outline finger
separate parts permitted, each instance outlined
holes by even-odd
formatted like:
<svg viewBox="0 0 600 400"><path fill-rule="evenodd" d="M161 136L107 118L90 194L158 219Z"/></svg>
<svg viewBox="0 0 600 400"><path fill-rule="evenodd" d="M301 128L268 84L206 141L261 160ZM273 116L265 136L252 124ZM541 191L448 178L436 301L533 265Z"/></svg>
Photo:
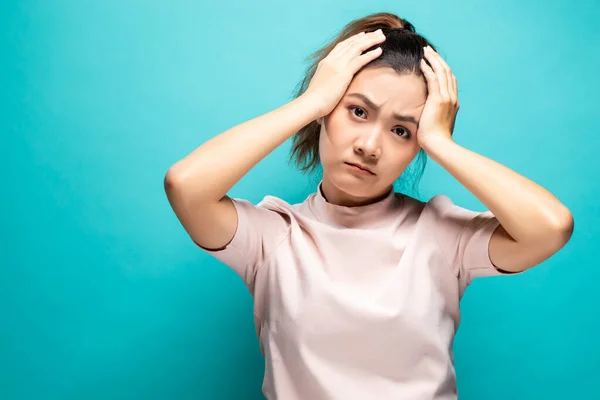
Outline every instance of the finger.
<svg viewBox="0 0 600 400"><path fill-rule="evenodd" d="M458 94L457 90L456 81L455 77L451 68L441 56L438 53L437 56L440 61L445 68L448 85L449 95L452 102L456 102Z"/></svg>
<svg viewBox="0 0 600 400"><path fill-rule="evenodd" d="M360 32L350 37L343 42L341 42L345 45L350 45L354 43L359 40L367 34L367 32L363 31Z"/></svg>
<svg viewBox="0 0 600 400"><path fill-rule="evenodd" d="M451 72L449 72L449 83L451 91L451 96L452 100L456 102L458 96L457 83L455 75Z"/></svg>
<svg viewBox="0 0 600 400"><path fill-rule="evenodd" d="M452 77L453 77L452 71L448 69L446 69L446 77L448 84L448 89L450 98L454 99L456 96L454 85Z"/></svg>
<svg viewBox="0 0 600 400"><path fill-rule="evenodd" d="M439 92L442 97L446 99L450 97L449 93L447 75L444 67L436 53L432 49L428 48L425 52L425 56L427 60L431 66L439 83Z"/></svg>
<svg viewBox="0 0 600 400"><path fill-rule="evenodd" d="M458 90L457 79L455 75L453 73L453 82L455 90L455 91L458 97Z"/></svg>
<svg viewBox="0 0 600 400"><path fill-rule="evenodd" d="M356 73L361 67L367 64L367 63L381 55L382 51L381 47L378 47L365 53L355 58L351 61L349 65L352 73Z"/></svg>
<svg viewBox="0 0 600 400"><path fill-rule="evenodd" d="M433 95L431 94L439 93L439 82L435 73L431 67L426 63L425 59L421 59L421 69L426 79L428 90L428 96Z"/></svg>
<svg viewBox="0 0 600 400"><path fill-rule="evenodd" d="M349 46L360 38L365 35L364 31L345 39L345 40L338 43L331 52L331 54L335 57L339 57Z"/></svg>
<svg viewBox="0 0 600 400"><path fill-rule="evenodd" d="M386 38L384 34L379 31L373 31L366 34L353 43L343 52L342 57L346 57L349 64L353 59L357 57L367 49L379 43L383 42Z"/></svg>
<svg viewBox="0 0 600 400"><path fill-rule="evenodd" d="M445 68L441 62L437 53L432 49L428 47L425 52L425 56L438 81L438 89L441 96L446 99L449 98L449 93L448 82Z"/></svg>
<svg viewBox="0 0 600 400"><path fill-rule="evenodd" d="M340 56L345 57L347 62L351 62L351 60L355 58L366 49L378 43L377 39L383 36L376 31L372 31L374 32L369 32L359 37L354 41L349 44L349 46L344 49ZM357 48L361 50L359 54Z"/></svg>
<svg viewBox="0 0 600 400"><path fill-rule="evenodd" d="M454 74L453 76L453 80L454 88L456 95L456 106L459 107L458 93L457 80Z"/></svg>
<svg viewBox="0 0 600 400"><path fill-rule="evenodd" d="M435 56L443 67L445 71L448 85L448 90L450 99L456 103L458 95L455 77L451 68L440 54L434 51Z"/></svg>
<svg viewBox="0 0 600 400"><path fill-rule="evenodd" d="M456 101L457 95L454 79L454 75L449 67L448 66L445 70L446 72L446 76L448 84L448 88L449 96L450 100L454 103Z"/></svg>
<svg viewBox="0 0 600 400"><path fill-rule="evenodd" d="M363 31L356 34L354 35L349 37L344 40L337 43L331 51L330 53L332 58L339 58L341 54L343 54L350 45L366 34L367 33Z"/></svg>
<svg viewBox="0 0 600 400"><path fill-rule="evenodd" d="M445 60L438 52L434 51L432 51L432 53L434 56L439 62L444 69L451 72L451 68L450 67Z"/></svg>

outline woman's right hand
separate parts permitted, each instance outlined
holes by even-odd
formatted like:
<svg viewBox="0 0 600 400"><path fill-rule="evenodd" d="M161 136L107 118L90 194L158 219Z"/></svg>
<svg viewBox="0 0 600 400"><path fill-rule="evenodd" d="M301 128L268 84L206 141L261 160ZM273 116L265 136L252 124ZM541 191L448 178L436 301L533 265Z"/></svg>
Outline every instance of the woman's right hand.
<svg viewBox="0 0 600 400"><path fill-rule="evenodd" d="M327 115L332 112L345 93L355 74L365 65L380 55L382 51L380 46L362 55L365 50L385 40L385 36L379 29L370 33L361 32L337 44L326 57L320 61L307 89L304 94L318 103L320 117Z"/></svg>

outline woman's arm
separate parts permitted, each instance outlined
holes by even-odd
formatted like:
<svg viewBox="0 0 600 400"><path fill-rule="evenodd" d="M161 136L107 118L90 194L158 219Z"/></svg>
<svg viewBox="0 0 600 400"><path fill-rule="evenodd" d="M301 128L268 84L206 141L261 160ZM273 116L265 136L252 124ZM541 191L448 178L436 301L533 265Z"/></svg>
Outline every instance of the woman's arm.
<svg viewBox="0 0 600 400"><path fill-rule="evenodd" d="M197 200L208 201L218 201L252 168L260 161L299 130L318 117L318 109L315 102L308 96L303 95L277 109L238 125L212 138L197 148L188 155L173 165L167 172L165 179Z"/></svg>
<svg viewBox="0 0 600 400"><path fill-rule="evenodd" d="M493 233L489 246L489 256L494 265L499 269L516 272L525 270L542 262L562 248L571 237L575 225L571 212L554 196L544 188L503 165L463 147L453 141L452 133L459 104L456 78L447 64L434 50L426 49L425 56L430 66L423 60L422 69L427 81L429 94L421 116L417 137L420 145L432 159L436 161L470 191L494 214L501 226Z"/></svg>
<svg viewBox="0 0 600 400"><path fill-rule="evenodd" d="M238 221L235 207L226 194L244 175L262 159L307 124L331 112L339 102L357 71L381 54L381 48L365 51L386 39L381 30L368 33L361 32L337 44L319 64L306 91L300 96L282 107L239 125L215 137L196 149L169 169L165 177L165 188L169 200L176 214L194 241L201 246L212 249L224 247L234 237Z"/></svg>
<svg viewBox="0 0 600 400"><path fill-rule="evenodd" d="M320 116L318 106L320 102L305 94L278 108L265 114L236 126L209 140L170 167L164 179L165 190L169 201L178 218L191 237L197 244L210 249L221 248L229 242L235 233L238 221L236 211L231 201L226 194L250 169L301 128Z"/></svg>
<svg viewBox="0 0 600 400"><path fill-rule="evenodd" d="M461 146L453 141L438 137L438 140L430 140L423 146L429 156L443 167L482 202L494 215L502 225L492 235L489 247L490 258L497 268L507 271L523 271L544 261L563 247L571 237L574 225L573 218L569 210L553 195L546 189L503 165Z"/></svg>

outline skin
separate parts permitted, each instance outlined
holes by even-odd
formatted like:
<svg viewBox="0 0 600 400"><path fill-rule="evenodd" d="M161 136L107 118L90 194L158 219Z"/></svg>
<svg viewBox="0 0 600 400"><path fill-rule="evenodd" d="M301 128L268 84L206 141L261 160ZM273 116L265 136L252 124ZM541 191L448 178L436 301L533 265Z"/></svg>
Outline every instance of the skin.
<svg viewBox="0 0 600 400"><path fill-rule="evenodd" d="M320 157L323 168L323 193L330 203L346 206L356 206L370 204L386 196L392 188L393 184L421 150L417 137L418 123L426 101L426 83L423 77L412 74L400 74L389 67L366 68L355 75L344 96L332 112L322 119L319 145ZM368 167L376 175L365 175L356 172L344 162L360 163ZM351 94L355 93L363 94L381 108L372 108L363 100ZM410 116L416 121L399 121L391 116L395 113Z"/></svg>

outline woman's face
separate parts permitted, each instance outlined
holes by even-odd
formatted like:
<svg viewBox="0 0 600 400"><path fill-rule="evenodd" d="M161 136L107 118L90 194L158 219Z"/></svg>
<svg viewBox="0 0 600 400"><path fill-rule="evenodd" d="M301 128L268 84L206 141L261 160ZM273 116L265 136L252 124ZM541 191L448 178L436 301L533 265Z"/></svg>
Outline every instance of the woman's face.
<svg viewBox="0 0 600 400"><path fill-rule="evenodd" d="M320 157L323 168L323 183L322 188L325 196L330 203L347 206L352 206L368 204L386 195L394 181L398 178L419 152L420 148L416 138L418 122L426 100L426 84L424 78L411 74L400 75L390 67L366 68L355 75L344 96L333 111L322 120L319 142ZM358 170L348 164L361 164L373 173Z"/></svg>

